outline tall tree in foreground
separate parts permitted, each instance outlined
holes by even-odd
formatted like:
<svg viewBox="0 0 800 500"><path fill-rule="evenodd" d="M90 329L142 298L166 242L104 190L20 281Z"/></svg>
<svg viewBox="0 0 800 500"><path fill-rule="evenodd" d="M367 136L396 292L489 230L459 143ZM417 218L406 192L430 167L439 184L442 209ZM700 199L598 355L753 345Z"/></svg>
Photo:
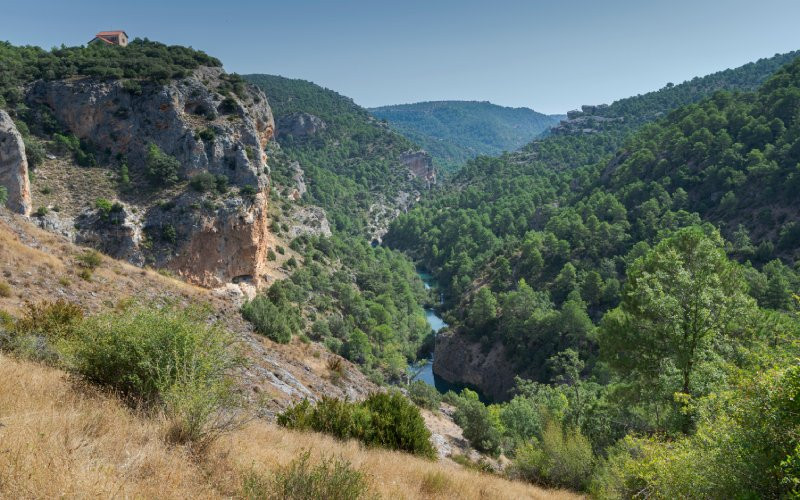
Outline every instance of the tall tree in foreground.
<svg viewBox="0 0 800 500"><path fill-rule="evenodd" d="M716 338L733 333L739 321L755 304L746 294L746 283L740 273L738 265L728 259L724 251L722 239L717 231L698 227L689 227L675 232L633 263L628 270L628 280L624 288L620 305L603 318L599 339L602 352L609 365L626 378L636 380L649 385L655 383L670 367L679 373L679 381L674 388L668 387L670 393L680 392L691 396L693 392L693 378L699 361L709 353Z"/></svg>

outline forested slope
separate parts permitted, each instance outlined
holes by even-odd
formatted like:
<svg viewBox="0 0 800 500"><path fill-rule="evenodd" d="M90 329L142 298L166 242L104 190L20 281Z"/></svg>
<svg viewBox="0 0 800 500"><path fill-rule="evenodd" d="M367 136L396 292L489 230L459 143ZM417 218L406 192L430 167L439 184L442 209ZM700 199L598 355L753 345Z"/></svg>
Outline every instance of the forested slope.
<svg viewBox="0 0 800 500"><path fill-rule="evenodd" d="M273 175L277 183L290 184L292 175L291 162L297 162L304 172L312 202L324 207L336 228L350 232L362 231L366 223L367 214L376 202L394 206L398 195L405 193L413 196L426 189L435 174L432 169L421 176L412 174L402 160L402 155L420 148L375 119L364 109L355 104L351 99L307 81L268 75L246 75L245 79L255 84L266 93L277 122L278 139L285 157L278 155L274 158Z"/></svg>
<svg viewBox="0 0 800 500"><path fill-rule="evenodd" d="M649 125L637 127L664 106L654 95L626 102L621 120L602 121L605 131L562 130L516 154L474 160L445 188L396 221L386 241L413 254L435 272L446 291L448 319L456 335L488 350L503 344L506 355L494 362L511 364L521 377L510 401L485 408L469 392L451 400L468 414L461 422L469 439L483 449L513 455L520 474L543 484L563 484L591 490L600 497L630 497L644 490L657 497L750 495L772 497L797 492L798 421L796 360L800 327L797 316L798 206L796 196L800 141L800 60L783 67L754 92L736 92L754 82L755 66L747 66L743 80L728 72L729 91L716 78L692 87L715 93L700 99L668 87L661 96L670 103L690 102ZM775 60L757 63L766 72ZM485 371L496 369L487 356Z"/></svg>
<svg viewBox="0 0 800 500"><path fill-rule="evenodd" d="M410 104L386 106L370 109L371 113L380 119L386 120L393 128L431 153L435 160L447 170L456 170L468 160L479 155L497 155L506 151L513 151L525 145L564 117L560 115L546 115L527 108L512 108L500 106L488 102L466 101L435 101Z"/></svg>

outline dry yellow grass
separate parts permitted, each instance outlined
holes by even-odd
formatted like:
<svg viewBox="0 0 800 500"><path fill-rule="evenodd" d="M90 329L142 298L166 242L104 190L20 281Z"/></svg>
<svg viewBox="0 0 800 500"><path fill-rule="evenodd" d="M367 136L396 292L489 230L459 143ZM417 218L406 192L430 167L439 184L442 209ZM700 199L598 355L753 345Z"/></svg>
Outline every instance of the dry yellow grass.
<svg viewBox="0 0 800 500"><path fill-rule="evenodd" d="M310 450L315 460L322 455L340 455L370 475L372 491L384 498L533 498L571 499L577 496L567 492L543 490L532 486L466 470L454 465L426 461L406 454L364 448L354 442L341 442L324 435L294 432L257 420L219 440L204 457L191 457L183 448L167 445L163 439L165 424L159 420L136 415L114 398L74 385L64 373L58 370L0 355L0 497L5 498L224 498L238 496L242 476L252 470L268 476L276 467L288 463L304 449Z"/></svg>

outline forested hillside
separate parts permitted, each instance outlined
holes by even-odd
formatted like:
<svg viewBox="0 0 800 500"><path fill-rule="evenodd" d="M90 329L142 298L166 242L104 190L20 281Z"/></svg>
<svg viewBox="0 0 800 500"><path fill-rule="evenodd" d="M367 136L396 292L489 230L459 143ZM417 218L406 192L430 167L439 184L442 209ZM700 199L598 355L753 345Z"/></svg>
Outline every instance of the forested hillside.
<svg viewBox="0 0 800 500"><path fill-rule="evenodd" d="M394 205L397 197L403 193L419 192L427 187L428 180L410 174L408 167L402 164L401 155L419 148L402 136L393 132L373 118L366 110L356 105L351 99L307 81L268 75L246 75L245 79L257 85L266 93L276 118L279 142L286 158L275 157L273 173L276 182L290 185L293 172L291 162L298 162L304 173L312 201L326 209L329 217L337 229L350 232L364 231L367 213L375 203Z"/></svg>
<svg viewBox="0 0 800 500"><path fill-rule="evenodd" d="M519 380L511 401L484 409L469 393L452 399L464 409L465 436L486 450L514 455L520 474L541 483L592 489L598 496L629 497L642 490L659 497L752 495L772 497L796 491L800 410L797 406L797 307L798 207L796 197L800 135L800 60L788 63L754 92L745 92L786 55L735 70L617 103L596 113L617 113L595 130L564 129L516 154L474 160L445 188L396 221L385 241L412 253L436 273L447 296L448 319L458 335L484 347L506 346L507 360L526 381ZM638 127L668 108L695 100L650 125Z"/></svg>
<svg viewBox="0 0 800 500"><path fill-rule="evenodd" d="M528 108L512 108L500 106L488 102L466 101L435 101L373 108L369 111L380 119L388 121L391 127L426 149L445 170L456 170L468 160L480 155L494 156L506 151L515 151L558 122L565 116L542 114Z"/></svg>

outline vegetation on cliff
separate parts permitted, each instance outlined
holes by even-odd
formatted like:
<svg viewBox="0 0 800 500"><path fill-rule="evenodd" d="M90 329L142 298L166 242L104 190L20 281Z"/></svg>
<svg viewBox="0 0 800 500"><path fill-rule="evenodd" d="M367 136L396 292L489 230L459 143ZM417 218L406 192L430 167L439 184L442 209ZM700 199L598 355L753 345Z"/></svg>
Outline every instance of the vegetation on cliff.
<svg viewBox="0 0 800 500"><path fill-rule="evenodd" d="M267 95L278 125L279 142L286 157L285 162L277 161L272 174L280 185L291 185L291 164L298 161L304 172L311 202L325 208L333 225L337 230L353 233L363 231L366 224L366 214L374 203L394 204L394 199L402 192L420 191L427 185L425 180L411 177L408 168L400 162L400 155L418 147L376 120L363 108L344 96L306 81L267 75L245 75L245 79L261 88ZM281 126L288 128L300 112L321 119L325 126L295 134L282 132Z"/></svg>

